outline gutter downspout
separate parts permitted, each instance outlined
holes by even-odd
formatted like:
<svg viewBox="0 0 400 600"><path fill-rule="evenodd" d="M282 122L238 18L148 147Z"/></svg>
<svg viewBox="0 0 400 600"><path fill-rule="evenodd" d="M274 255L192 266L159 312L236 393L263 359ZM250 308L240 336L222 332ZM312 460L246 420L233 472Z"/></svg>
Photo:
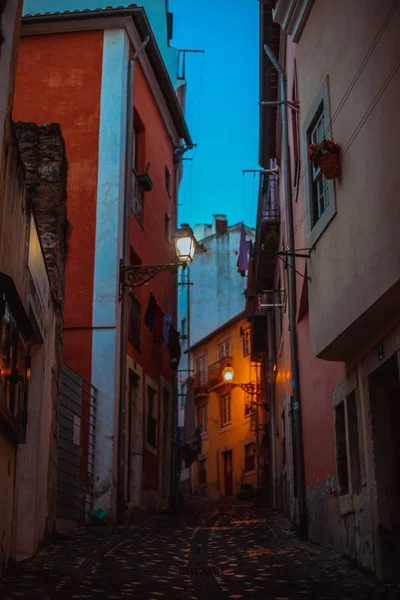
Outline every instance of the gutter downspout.
<svg viewBox="0 0 400 600"><path fill-rule="evenodd" d="M305 496L305 481L301 408L300 382L298 356L298 346L296 320L296 282L294 248L294 236L293 213L289 144L288 136L286 78L285 72L273 53L269 45L264 44L264 51L279 75L282 128L282 141L283 163L286 210L287 241L289 254L287 258L288 268L289 323L290 327L290 350L292 370L292 385L293 409L295 425L296 441L297 473L296 473L298 496L299 520L299 535L306 540L308 530L306 501Z"/></svg>
<svg viewBox="0 0 400 600"><path fill-rule="evenodd" d="M271 498L271 505L273 510L276 510L277 505L276 482L276 447L275 436L276 426L275 403L275 376L272 364L273 361L275 365L275 353L273 349L273 338L275 330L273 323L273 316L271 308L267 313L268 345L269 384L268 388L269 388L268 400L270 408L270 444L271 466L271 482L270 482L272 491Z"/></svg>
<svg viewBox="0 0 400 600"><path fill-rule="evenodd" d="M123 462L124 458L123 454L124 444L124 429L126 382L127 322L127 304L128 288L124 287L122 290L121 307L121 330L120 361L120 382L119 405L118 438L117 479L117 509L116 513L117 521L121 523L124 521L124 487L123 483L124 475ZM147 36L129 61L128 66L128 86L127 109L126 152L125 177L124 217L123 228L123 247L122 264L127 266L129 259L129 250L130 214L131 206L130 202L131 186L132 156L132 138L134 111L133 85L134 81L134 63L150 41L150 36Z"/></svg>

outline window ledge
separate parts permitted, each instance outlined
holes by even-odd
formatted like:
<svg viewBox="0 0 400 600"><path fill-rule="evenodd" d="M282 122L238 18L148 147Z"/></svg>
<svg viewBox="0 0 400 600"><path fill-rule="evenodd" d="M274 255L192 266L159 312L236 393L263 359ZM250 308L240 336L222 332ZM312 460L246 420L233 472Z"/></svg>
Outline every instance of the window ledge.
<svg viewBox="0 0 400 600"><path fill-rule="evenodd" d="M221 426L220 431L220 433L225 433L223 432L228 431L232 429L232 424L230 423L228 424L227 424L223 426Z"/></svg>
<svg viewBox="0 0 400 600"><path fill-rule="evenodd" d="M299 40L312 7L314 0L277 0L273 14L274 21L281 25L284 32L292 37L293 41L297 43Z"/></svg>
<svg viewBox="0 0 400 600"><path fill-rule="evenodd" d="M147 440L145 446L146 451L153 455L157 456L158 453L157 448L155 448L149 444L148 445Z"/></svg>
<svg viewBox="0 0 400 600"><path fill-rule="evenodd" d="M345 495L339 496L339 503L341 517L346 515L354 512L354 509L353 498L351 494L347 494Z"/></svg>

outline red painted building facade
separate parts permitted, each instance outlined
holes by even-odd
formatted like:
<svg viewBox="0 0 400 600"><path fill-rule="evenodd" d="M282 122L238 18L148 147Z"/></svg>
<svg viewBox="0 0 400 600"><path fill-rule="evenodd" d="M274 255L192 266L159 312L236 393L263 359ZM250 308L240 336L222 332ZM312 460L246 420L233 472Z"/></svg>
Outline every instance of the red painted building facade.
<svg viewBox="0 0 400 600"><path fill-rule="evenodd" d="M126 508L143 505L168 505L171 494L171 472L174 377L168 345L143 323L151 293L156 301L158 319L170 317L171 324L175 325L176 277L170 273L161 273L151 284L125 292L127 316L124 336L120 296L120 259L127 265L169 263L174 261L173 234L176 227L176 205L177 157L191 141L176 94L143 8L97 10L83 13L27 16L23 19L16 88L14 119L41 123L58 122L65 138L68 163L67 211L70 228L67 268L64 332L64 361L98 389L95 467L95 506L115 513L118 489L124 497ZM138 177L145 174L147 168L153 188L148 192L138 182ZM130 114L133 119L133 130L129 130ZM130 64L133 68L133 80L129 78ZM120 369L125 354L126 368ZM129 248L124 238L129 234ZM130 60L142 45L140 53Z"/></svg>

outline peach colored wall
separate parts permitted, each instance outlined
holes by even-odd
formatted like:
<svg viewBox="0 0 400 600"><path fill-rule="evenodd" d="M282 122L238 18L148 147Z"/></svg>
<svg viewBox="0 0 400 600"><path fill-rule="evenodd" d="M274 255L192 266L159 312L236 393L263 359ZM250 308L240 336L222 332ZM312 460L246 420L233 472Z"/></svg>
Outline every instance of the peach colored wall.
<svg viewBox="0 0 400 600"><path fill-rule="evenodd" d="M331 363L316 358L311 347L308 310L297 325L300 377L300 388L302 408L302 421L304 441L304 453L306 484L307 489L335 474L334 439L333 389L344 375L344 367L342 363ZM278 356L277 364L278 370L276 392L276 420L280 435L277 448L278 454L278 465L281 464L281 444L283 436L281 415L285 404L292 394L291 383L291 370L288 309L286 305L283 321L283 332L282 339L277 340ZM303 218L305 209L304 185L301 181L297 195L293 193L293 212L295 235L295 248L306 248L305 222ZM292 90L295 71L296 46L288 39L286 49L286 65L288 97L292 100ZM281 246L286 242L285 201L283 171L281 171L279 186L281 211ZM289 142L291 151L292 182L294 175L294 143L292 113L288 110ZM308 282L300 275L296 275L297 306L299 306L303 288ZM280 272L281 282L287 290L287 273L279 260L275 283L277 287ZM305 276L307 264L306 259L296 258L296 269ZM288 451L290 450L291 439L287 437ZM290 484L291 472L288 464L288 476ZM304 171L304 160L301 165L300 172Z"/></svg>
<svg viewBox="0 0 400 600"><path fill-rule="evenodd" d="M92 322L94 255L96 216L98 148L102 62L103 30L22 37L20 45L13 119L17 121L30 121L40 124L55 122L60 124L65 142L68 162L67 205L67 214L71 229L66 271L66 291L64 321L66 332L63 347L64 360L87 379L91 380L91 350L92 338L90 330L75 331L70 328L91 328ZM55 56L53 47L58 47Z"/></svg>
<svg viewBox="0 0 400 600"><path fill-rule="evenodd" d="M400 171L398 167L397 138L392 134L399 129L400 117L398 106L400 79L398 60L400 49L400 5L390 16L385 27L380 31L393 5L392 0L373 0L361 2L318 0L313 6L298 45L301 120L305 118L325 77L329 77L329 97L333 136L342 147L342 176L335 181L336 215L319 239L309 264L312 281L310 285L310 327L313 351L325 359L344 360L354 356L371 336L381 334L389 317L395 310L400 298L399 269L400 238L398 232L400 217L400 204L397 199L400 186ZM376 44L351 90L353 79L375 40ZM385 304L377 305L373 314L372 307L384 295ZM366 320L354 323L362 315Z"/></svg>

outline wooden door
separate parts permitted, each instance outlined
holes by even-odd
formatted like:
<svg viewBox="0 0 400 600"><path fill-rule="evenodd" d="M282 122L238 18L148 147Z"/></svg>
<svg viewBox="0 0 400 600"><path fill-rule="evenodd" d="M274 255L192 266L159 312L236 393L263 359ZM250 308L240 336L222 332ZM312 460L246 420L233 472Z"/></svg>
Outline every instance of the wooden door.
<svg viewBox="0 0 400 600"><path fill-rule="evenodd" d="M233 483L232 460L232 451L228 451L223 454L224 460L224 476L225 496L229 497L233 495Z"/></svg>

